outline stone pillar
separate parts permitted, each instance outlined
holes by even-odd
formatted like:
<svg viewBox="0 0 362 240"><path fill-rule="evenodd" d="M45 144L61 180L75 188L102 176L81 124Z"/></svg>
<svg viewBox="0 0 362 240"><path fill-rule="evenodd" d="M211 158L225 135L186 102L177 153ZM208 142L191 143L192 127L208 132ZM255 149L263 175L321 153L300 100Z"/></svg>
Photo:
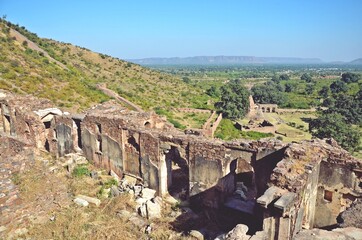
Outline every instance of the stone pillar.
<svg viewBox="0 0 362 240"><path fill-rule="evenodd" d="M290 218L288 217L280 217L279 220L279 224L278 239L291 239L290 232Z"/></svg>
<svg viewBox="0 0 362 240"><path fill-rule="evenodd" d="M159 172L159 195L162 196L166 195L168 192L168 173L166 161L166 157L164 153L162 152L160 153Z"/></svg>

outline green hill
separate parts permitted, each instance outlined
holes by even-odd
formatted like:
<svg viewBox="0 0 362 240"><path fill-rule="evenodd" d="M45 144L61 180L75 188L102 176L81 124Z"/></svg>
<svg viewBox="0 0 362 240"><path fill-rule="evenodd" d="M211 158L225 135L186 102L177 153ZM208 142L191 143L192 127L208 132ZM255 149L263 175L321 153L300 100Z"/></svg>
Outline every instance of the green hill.
<svg viewBox="0 0 362 240"><path fill-rule="evenodd" d="M94 87L99 83L106 83L107 87L117 92L122 96L148 110L153 109L177 107L206 107L207 97L199 87L184 82L180 78L162 73L100 53L96 53L84 48L48 39L41 38L22 27L1 19L0 26L0 88L21 94L29 94L50 99L58 106L71 110L83 110L94 104L107 100L109 98Z"/></svg>

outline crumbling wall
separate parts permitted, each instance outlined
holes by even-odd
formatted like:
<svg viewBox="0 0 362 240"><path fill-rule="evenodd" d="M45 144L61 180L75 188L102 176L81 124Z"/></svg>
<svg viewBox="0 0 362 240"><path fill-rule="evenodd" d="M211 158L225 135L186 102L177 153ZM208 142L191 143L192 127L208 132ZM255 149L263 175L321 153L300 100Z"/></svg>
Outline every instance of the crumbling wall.
<svg viewBox="0 0 362 240"><path fill-rule="evenodd" d="M161 193L160 186L161 179L160 178L160 154L159 139L151 134L143 132L140 136L140 165L140 175L144 182L144 185L150 188L157 190L158 193Z"/></svg>
<svg viewBox="0 0 362 240"><path fill-rule="evenodd" d="M265 233L268 238L286 239L291 239L303 228L310 229L314 227L335 227L337 223L336 217L357 198L362 198L362 190L359 186L361 182L361 177L358 172L361 167L361 162L342 149L332 140L323 141L319 140L315 140L311 142L303 142L300 144L293 144L286 149L284 158L279 162L273 170L270 180L268 184L270 188L256 201L264 208L264 224L263 228Z"/></svg>
<svg viewBox="0 0 362 240"><path fill-rule="evenodd" d="M345 166L327 162L323 161L321 163L318 187L315 221L314 227L324 227L331 226L337 224L337 216L349 206L350 206L354 199L356 199L356 194L353 194L356 180L356 176L353 171Z"/></svg>
<svg viewBox="0 0 362 240"><path fill-rule="evenodd" d="M33 164L34 160L34 154L33 149L26 144L26 143L12 137L8 137L0 136L0 207L0 226L4 226L10 223L14 223L15 224L20 222L22 217L26 217L26 213L19 217L17 216L18 212L15 210L21 209L20 202L21 204L20 192L13 180L19 172L23 171Z"/></svg>

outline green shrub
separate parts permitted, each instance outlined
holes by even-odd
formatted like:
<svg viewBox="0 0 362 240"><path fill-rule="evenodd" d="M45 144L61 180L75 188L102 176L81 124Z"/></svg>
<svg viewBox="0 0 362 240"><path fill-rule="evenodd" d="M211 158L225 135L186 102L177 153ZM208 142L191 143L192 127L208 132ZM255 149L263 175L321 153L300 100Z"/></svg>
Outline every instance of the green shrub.
<svg viewBox="0 0 362 240"><path fill-rule="evenodd" d="M113 178L111 179L110 179L106 182L103 184L104 189L105 188L109 188L114 185L117 186L118 184L117 180Z"/></svg>
<svg viewBox="0 0 362 240"><path fill-rule="evenodd" d="M249 131L247 132L241 132L241 136L242 136L248 139L257 140L261 139L262 138L271 137L275 136L271 133L265 133L253 131Z"/></svg>
<svg viewBox="0 0 362 240"><path fill-rule="evenodd" d="M86 166L82 165L84 166L80 165L82 166L78 166L73 169L72 175L75 177L82 177L88 175L90 175L90 171L89 170Z"/></svg>
<svg viewBox="0 0 362 240"><path fill-rule="evenodd" d="M179 122L178 121L171 118L169 118L168 121L174 125L174 127L182 130L186 129L186 126L183 125Z"/></svg>

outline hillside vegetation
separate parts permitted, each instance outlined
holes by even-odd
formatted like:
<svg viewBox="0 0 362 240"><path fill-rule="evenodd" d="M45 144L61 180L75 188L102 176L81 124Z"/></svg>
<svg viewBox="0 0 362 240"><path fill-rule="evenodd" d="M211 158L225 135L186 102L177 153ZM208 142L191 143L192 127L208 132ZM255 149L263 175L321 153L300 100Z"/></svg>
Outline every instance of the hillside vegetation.
<svg viewBox="0 0 362 240"><path fill-rule="evenodd" d="M104 54L96 53L84 48L48 39L41 38L22 27L1 19L0 26L0 88L21 94L29 94L50 99L57 105L72 110L82 110L108 99L103 93L96 89L96 83L106 83L107 87L115 91L120 95L134 102L147 110L158 108L183 107L202 107L206 105L207 97L201 89L186 83L179 78L174 76L145 68Z"/></svg>

